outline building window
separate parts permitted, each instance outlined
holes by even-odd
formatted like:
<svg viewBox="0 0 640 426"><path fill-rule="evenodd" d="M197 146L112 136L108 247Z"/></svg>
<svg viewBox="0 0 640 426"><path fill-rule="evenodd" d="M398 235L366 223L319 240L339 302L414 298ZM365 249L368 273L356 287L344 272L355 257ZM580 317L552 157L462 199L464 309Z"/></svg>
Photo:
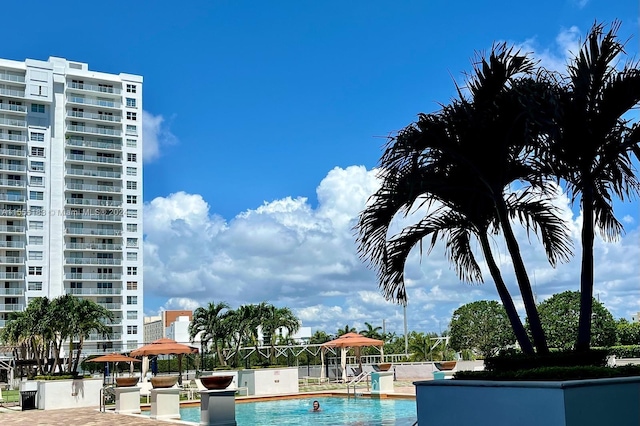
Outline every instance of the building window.
<svg viewBox="0 0 640 426"><path fill-rule="evenodd" d="M44 172L44 162L40 161L31 161L30 163L30 167L32 171Z"/></svg>
<svg viewBox="0 0 640 426"><path fill-rule="evenodd" d="M31 260L43 260L43 252L41 251L29 251L28 254L28 259Z"/></svg>
<svg viewBox="0 0 640 426"><path fill-rule="evenodd" d="M128 325L127 328L127 334L131 335L132 334L137 334L137 326L135 325Z"/></svg>
<svg viewBox="0 0 640 426"><path fill-rule="evenodd" d="M126 118L129 120L136 121L137 119L137 113L135 112L127 111L126 114Z"/></svg>
<svg viewBox="0 0 640 426"><path fill-rule="evenodd" d="M42 289L42 282L35 282L32 281L28 282L28 290L31 291L41 291Z"/></svg>
<svg viewBox="0 0 640 426"><path fill-rule="evenodd" d="M137 252L127 252L127 260L130 261L137 261L138 259Z"/></svg>
<svg viewBox="0 0 640 426"><path fill-rule="evenodd" d="M137 275L137 267L134 267L131 266L127 267L127 275Z"/></svg>
<svg viewBox="0 0 640 426"><path fill-rule="evenodd" d="M44 177L42 176L30 176L29 184L32 186L44 186Z"/></svg>
<svg viewBox="0 0 640 426"><path fill-rule="evenodd" d="M29 266L28 271L28 275L42 275L42 271L43 267L41 266Z"/></svg>
<svg viewBox="0 0 640 426"><path fill-rule="evenodd" d="M136 85L132 84L127 84L126 87L126 92L129 93L137 93L137 89Z"/></svg>
<svg viewBox="0 0 640 426"><path fill-rule="evenodd" d="M128 153L127 156L127 161L132 162L137 162L137 154L133 153Z"/></svg>
<svg viewBox="0 0 640 426"><path fill-rule="evenodd" d="M33 103L32 105L31 103L31 112L34 113L44 113L45 111L45 105L43 104L37 104Z"/></svg>
<svg viewBox="0 0 640 426"><path fill-rule="evenodd" d="M136 311L127 311L127 319L130 320L134 320L138 318L138 312Z"/></svg>
<svg viewBox="0 0 640 426"><path fill-rule="evenodd" d="M130 232L137 232L137 224L127 224L127 231Z"/></svg>
<svg viewBox="0 0 640 426"><path fill-rule="evenodd" d="M137 141L134 139L127 139L126 142L126 146L132 148L136 148L137 146Z"/></svg>
<svg viewBox="0 0 640 426"><path fill-rule="evenodd" d="M133 248L137 248L138 246L138 239L136 238L127 238L127 247Z"/></svg>
<svg viewBox="0 0 640 426"><path fill-rule="evenodd" d="M32 216L45 216L44 207L40 206L31 206L29 210L29 214Z"/></svg>
<svg viewBox="0 0 640 426"><path fill-rule="evenodd" d="M137 218L137 210L133 209L127 209L126 212L126 217L129 218Z"/></svg>
<svg viewBox="0 0 640 426"><path fill-rule="evenodd" d="M128 98L127 96L126 101L126 106L129 107L135 108L136 106L136 99L134 98Z"/></svg>
<svg viewBox="0 0 640 426"><path fill-rule="evenodd" d="M44 229L43 223L45 222L41 221L29 221L28 225L30 230L40 230Z"/></svg>
<svg viewBox="0 0 640 426"><path fill-rule="evenodd" d="M43 200L43 197L44 193L40 191L30 191L29 194L29 199L32 200Z"/></svg>
<svg viewBox="0 0 640 426"><path fill-rule="evenodd" d="M127 305L137 305L137 296L127 296Z"/></svg>
<svg viewBox="0 0 640 426"><path fill-rule="evenodd" d="M31 141L40 142L44 142L44 133L36 132L30 132L30 139Z"/></svg>
<svg viewBox="0 0 640 426"><path fill-rule="evenodd" d="M135 281L128 281L127 284L127 290L137 290L138 288L137 284L139 284Z"/></svg>
<svg viewBox="0 0 640 426"><path fill-rule="evenodd" d="M32 147L31 150L31 156L45 157L44 156L44 148L42 147Z"/></svg>
<svg viewBox="0 0 640 426"><path fill-rule="evenodd" d="M127 195L126 199L127 204L137 204L137 196L133 195Z"/></svg>
<svg viewBox="0 0 640 426"><path fill-rule="evenodd" d="M137 182L133 181L127 181L126 186L128 190L137 190Z"/></svg>
<svg viewBox="0 0 640 426"><path fill-rule="evenodd" d="M126 134L133 135L137 135L137 126L133 125L126 125Z"/></svg>
<svg viewBox="0 0 640 426"><path fill-rule="evenodd" d="M30 245L43 245L43 236L29 236L28 243Z"/></svg>
<svg viewBox="0 0 640 426"><path fill-rule="evenodd" d="M135 167L128 167L127 166L126 171L127 176L137 176L137 168Z"/></svg>

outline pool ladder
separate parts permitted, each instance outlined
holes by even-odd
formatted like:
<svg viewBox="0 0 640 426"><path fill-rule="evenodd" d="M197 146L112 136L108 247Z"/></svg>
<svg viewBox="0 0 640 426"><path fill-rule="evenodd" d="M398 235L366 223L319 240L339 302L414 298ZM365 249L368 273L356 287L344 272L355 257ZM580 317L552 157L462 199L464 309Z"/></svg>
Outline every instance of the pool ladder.
<svg viewBox="0 0 640 426"><path fill-rule="evenodd" d="M368 380L370 373L368 372L362 372L357 376L347 383L347 395L350 396L351 385L352 387L353 385L353 395L354 397L361 396L361 394L359 395L356 391L357 385L366 379L367 387L367 391L369 391L369 380Z"/></svg>

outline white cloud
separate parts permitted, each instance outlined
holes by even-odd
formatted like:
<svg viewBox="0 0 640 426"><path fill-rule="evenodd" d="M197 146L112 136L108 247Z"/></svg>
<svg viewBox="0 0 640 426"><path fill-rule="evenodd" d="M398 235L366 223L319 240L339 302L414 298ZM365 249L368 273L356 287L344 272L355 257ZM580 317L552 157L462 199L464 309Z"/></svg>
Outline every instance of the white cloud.
<svg viewBox="0 0 640 426"><path fill-rule="evenodd" d="M319 205L314 209L305 198L286 198L269 202L241 213L228 222L210 211L210 207L200 195L181 192L157 198L145 205L145 289L156 298L167 298L164 308L193 308L211 301L225 301L235 308L243 304L266 301L293 309L305 325L332 333L348 324L361 330L365 321L380 327L384 319L388 331L403 332L403 308L384 299L379 292L374 272L366 268L357 255L353 227L370 194L377 188L375 173L361 166L332 169L317 187ZM480 285L461 284L451 269L441 247L437 246L429 257L421 257L418 247L411 252L406 267L406 275L409 300L407 310L409 329L437 331L449 323L452 312L461 304L480 299L498 299L490 276L485 271L485 283ZM640 275L638 237L639 229L631 229L619 242L607 244L595 239L596 278L595 291L616 317L627 317L640 310L636 277ZM521 249L539 302L559 291L579 289L579 257L555 269L550 267L536 237L528 245L525 230L516 225L515 230L522 244ZM555 202L568 222L576 242L575 253L581 251L578 242L581 217L573 217L566 195L559 195ZM497 258L519 311L523 312L509 257L499 254ZM492 245L497 250L504 251L501 237L495 236Z"/></svg>
<svg viewBox="0 0 640 426"><path fill-rule="evenodd" d="M541 47L535 38L529 39L522 43L516 43L522 52L528 52L533 53L531 57L540 61L540 66L553 71L565 72L568 60L580 50L582 33L575 25L567 29L564 29L556 36L554 45L550 47Z"/></svg>
<svg viewBox="0 0 640 426"><path fill-rule="evenodd" d="M162 115L154 115L147 111L143 111L142 115L143 131L143 159L146 163L154 161L162 155L161 151L163 147L175 144L179 141L170 130L169 126Z"/></svg>

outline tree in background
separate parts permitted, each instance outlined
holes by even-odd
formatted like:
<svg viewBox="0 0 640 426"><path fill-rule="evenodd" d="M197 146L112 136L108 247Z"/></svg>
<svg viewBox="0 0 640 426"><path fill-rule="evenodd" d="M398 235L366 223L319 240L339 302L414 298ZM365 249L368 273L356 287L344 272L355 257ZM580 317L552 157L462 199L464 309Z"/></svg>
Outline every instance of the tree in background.
<svg viewBox="0 0 640 426"><path fill-rule="evenodd" d="M633 322L631 323L625 319L621 318L616 322L616 326L617 344L622 345L640 345L640 322Z"/></svg>
<svg viewBox="0 0 640 426"><path fill-rule="evenodd" d="M375 327L371 324L367 322L364 323L365 327L367 327L358 333L366 337L381 340L385 339L384 338L384 337L381 333L382 327L379 326Z"/></svg>
<svg viewBox="0 0 640 426"><path fill-rule="evenodd" d="M224 344L224 340L227 336L227 330L223 323L223 316L224 312L229 310L230 306L225 302L216 303L211 302L205 307L200 307L195 310L193 314L193 319L189 326L189 339L193 342L197 334L200 333L200 339L203 350L212 344L214 352L217 356L218 362L222 365L226 365L225 357L221 354Z"/></svg>
<svg viewBox="0 0 640 426"><path fill-rule="evenodd" d="M335 334L339 337L345 334L350 333L354 333L356 332L356 328L354 327L350 327L347 323L343 329L338 329L337 334Z"/></svg>
<svg viewBox="0 0 640 426"><path fill-rule="evenodd" d="M481 300L463 305L454 311L450 326L450 346L457 351L468 349L480 354L484 357L495 355L497 351L515 343L515 336L511 328L507 314L503 306L496 301Z"/></svg>
<svg viewBox="0 0 640 426"><path fill-rule="evenodd" d="M540 304L538 308L542 324L550 346L560 349L573 349L577 339L581 300L579 291L566 291L554 295ZM591 346L607 347L616 344L616 323L612 315L601 303L594 299L592 303L593 308L591 342Z"/></svg>

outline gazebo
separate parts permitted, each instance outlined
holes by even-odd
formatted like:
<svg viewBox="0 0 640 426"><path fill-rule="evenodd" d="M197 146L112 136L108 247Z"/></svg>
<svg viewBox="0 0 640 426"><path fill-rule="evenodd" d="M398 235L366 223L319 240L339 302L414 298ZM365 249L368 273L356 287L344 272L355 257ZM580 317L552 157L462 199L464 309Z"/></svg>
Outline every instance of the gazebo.
<svg viewBox="0 0 640 426"><path fill-rule="evenodd" d="M321 377L325 378L324 361L326 349L332 347L341 349L341 359L342 377L345 381L347 376L346 367L346 355L349 348L374 347L378 347L381 355L381 361L383 361L384 353L383 351L384 341L366 337L360 334L354 333L347 333L337 338L325 343L322 345L321 358L322 366L321 373Z"/></svg>
<svg viewBox="0 0 640 426"><path fill-rule="evenodd" d="M162 338L143 346L135 350L131 351L130 356L135 357L143 356L144 357L162 355L177 355L178 357L179 383L182 384L182 356L185 354L198 353L198 349L184 344L179 343L174 340L166 338Z"/></svg>

